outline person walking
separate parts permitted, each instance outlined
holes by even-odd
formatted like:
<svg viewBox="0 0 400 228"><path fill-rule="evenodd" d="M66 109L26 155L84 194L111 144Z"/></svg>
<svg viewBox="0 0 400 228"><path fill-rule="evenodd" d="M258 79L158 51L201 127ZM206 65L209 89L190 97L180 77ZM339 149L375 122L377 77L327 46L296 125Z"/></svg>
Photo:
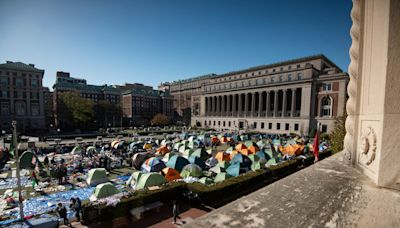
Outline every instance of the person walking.
<svg viewBox="0 0 400 228"><path fill-rule="evenodd" d="M179 219L183 224L185 223L181 218L179 215L179 208L176 201L173 201L173 210L174 222L171 223L176 224L177 224L176 220Z"/></svg>
<svg viewBox="0 0 400 228"><path fill-rule="evenodd" d="M69 224L68 222L67 213L67 209L61 204L63 203L58 203L57 210L58 213L61 219L63 219L63 221L64 225L68 225Z"/></svg>
<svg viewBox="0 0 400 228"><path fill-rule="evenodd" d="M71 198L70 200L71 204L70 205L70 209L75 211L75 216L78 220L79 223L80 219L80 210L79 210L77 202L75 198Z"/></svg>

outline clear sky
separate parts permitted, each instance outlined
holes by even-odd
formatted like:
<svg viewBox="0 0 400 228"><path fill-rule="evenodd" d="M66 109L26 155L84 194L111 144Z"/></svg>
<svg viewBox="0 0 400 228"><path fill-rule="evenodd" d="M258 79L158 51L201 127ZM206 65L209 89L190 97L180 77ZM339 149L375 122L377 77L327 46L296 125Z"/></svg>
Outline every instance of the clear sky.
<svg viewBox="0 0 400 228"><path fill-rule="evenodd" d="M272 1L232 0L228 1L222 0L158 0L131 1L75 0L62 1L54 0L37 0L33 1L11 0L0 0L0 63L9 60L35 64L38 68L45 69L44 85L50 87L54 84L56 71L68 71L72 76L86 78L89 84L120 84L126 82L132 83L136 82L156 86L162 81L168 81L213 73L223 73L241 69L320 53L324 54L346 72L349 62L348 51L351 43L349 32L351 24L350 13L352 2L348 0L278 0Z"/></svg>

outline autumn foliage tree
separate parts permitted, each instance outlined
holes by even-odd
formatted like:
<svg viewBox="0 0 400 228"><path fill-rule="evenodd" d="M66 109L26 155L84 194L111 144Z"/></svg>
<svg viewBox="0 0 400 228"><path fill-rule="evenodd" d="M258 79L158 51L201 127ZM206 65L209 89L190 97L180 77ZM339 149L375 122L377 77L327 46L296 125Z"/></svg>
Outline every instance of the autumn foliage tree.
<svg viewBox="0 0 400 228"><path fill-rule="evenodd" d="M160 113L159 113L155 115L152 120L151 123L156 126L165 126L169 124L170 122L169 118L166 116Z"/></svg>
<svg viewBox="0 0 400 228"><path fill-rule="evenodd" d="M343 150L344 139L346 132L345 126L345 122L347 115L343 115L345 116L339 117L337 118L334 125L334 129L331 132L329 136L331 143L331 147L334 152L339 152Z"/></svg>

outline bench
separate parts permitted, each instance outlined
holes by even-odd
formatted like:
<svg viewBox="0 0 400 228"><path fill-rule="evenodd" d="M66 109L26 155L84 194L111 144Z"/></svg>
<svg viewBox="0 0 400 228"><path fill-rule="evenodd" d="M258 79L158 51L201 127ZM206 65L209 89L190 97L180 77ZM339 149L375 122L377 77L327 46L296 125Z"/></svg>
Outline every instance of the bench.
<svg viewBox="0 0 400 228"><path fill-rule="evenodd" d="M134 208L130 210L130 214L133 216L137 219L141 219L144 212L149 211L155 209L156 209L158 213L161 206L163 206L163 203L159 201L157 201L155 202L141 206Z"/></svg>

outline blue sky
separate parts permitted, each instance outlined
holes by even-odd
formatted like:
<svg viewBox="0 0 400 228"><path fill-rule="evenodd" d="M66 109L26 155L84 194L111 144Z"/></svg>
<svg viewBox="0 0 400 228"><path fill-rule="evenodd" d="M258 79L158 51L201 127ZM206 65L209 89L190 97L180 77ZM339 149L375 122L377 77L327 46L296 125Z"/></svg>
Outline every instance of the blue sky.
<svg viewBox="0 0 400 228"><path fill-rule="evenodd" d="M50 87L54 84L56 71L64 71L71 72L71 76L86 78L89 84L116 84L136 82L156 86L162 81L168 81L213 73L221 73L320 53L324 54L346 71L349 63L348 51L351 43L349 32L351 24L350 16L351 0L322 0L299 1L294 0L266 1L209 0L197 1L185 0L157 1L153 0L141 1L87 1L71 0L67 1L47 0L28 1L14 0L0 0L0 63L9 60L35 64L38 68L45 69L44 85Z"/></svg>

